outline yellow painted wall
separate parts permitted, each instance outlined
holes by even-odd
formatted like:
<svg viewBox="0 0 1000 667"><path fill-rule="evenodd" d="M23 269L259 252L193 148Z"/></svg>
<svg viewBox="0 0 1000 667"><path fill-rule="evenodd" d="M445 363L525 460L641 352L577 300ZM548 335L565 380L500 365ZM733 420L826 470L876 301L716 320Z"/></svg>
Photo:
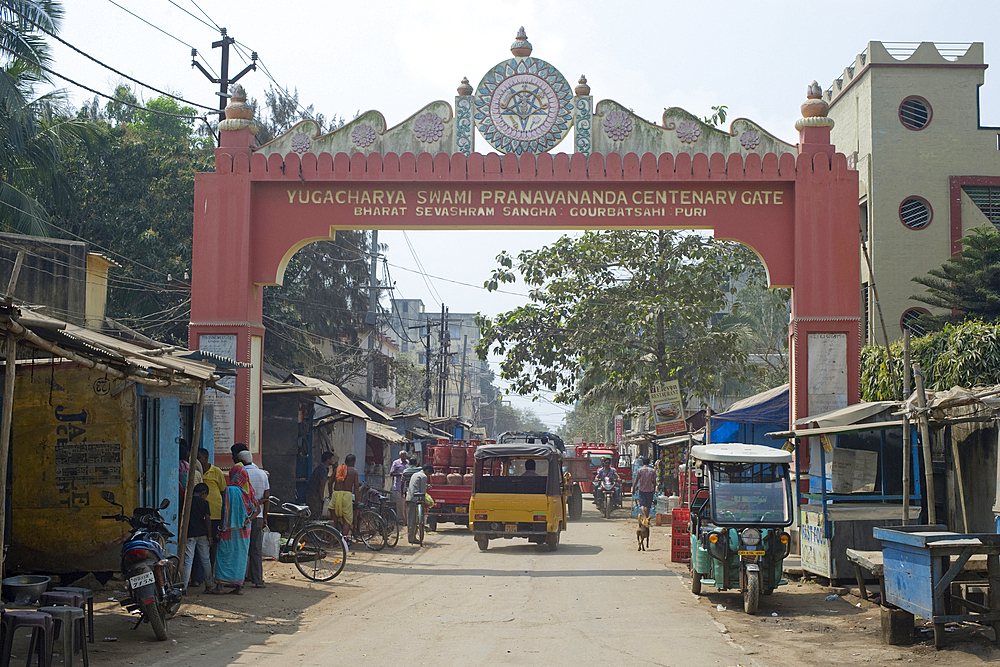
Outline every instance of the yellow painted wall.
<svg viewBox="0 0 1000 667"><path fill-rule="evenodd" d="M108 379L105 375L72 365L48 366L36 365L34 369L18 368L12 429L12 479L11 544L7 562L9 571L66 572L117 570L119 563L119 551L126 524L100 519L102 514L113 514L115 509L101 498L100 491L107 488L129 512L138 502L137 398L134 384L121 391L121 381Z"/></svg>

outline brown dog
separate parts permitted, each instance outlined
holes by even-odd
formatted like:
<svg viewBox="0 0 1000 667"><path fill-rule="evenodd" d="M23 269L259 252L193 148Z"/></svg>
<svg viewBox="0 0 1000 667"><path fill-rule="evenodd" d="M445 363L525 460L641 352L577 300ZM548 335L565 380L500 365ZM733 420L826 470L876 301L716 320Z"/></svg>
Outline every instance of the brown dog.
<svg viewBox="0 0 1000 667"><path fill-rule="evenodd" d="M636 533L638 544L638 550L641 551L648 549L650 529L649 528L650 518L640 515Z"/></svg>

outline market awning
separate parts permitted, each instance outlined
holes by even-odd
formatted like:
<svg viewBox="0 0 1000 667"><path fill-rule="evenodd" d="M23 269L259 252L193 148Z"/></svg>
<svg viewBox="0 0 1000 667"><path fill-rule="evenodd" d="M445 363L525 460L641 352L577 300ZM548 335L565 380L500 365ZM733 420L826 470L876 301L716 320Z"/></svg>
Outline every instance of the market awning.
<svg viewBox="0 0 1000 667"><path fill-rule="evenodd" d="M886 411L897 409L900 404L890 401L883 401L879 402L865 402L847 406L837 410L801 418L794 422L795 426L811 424L815 423L818 427L839 426L853 424Z"/></svg>
<svg viewBox="0 0 1000 667"><path fill-rule="evenodd" d="M370 418L384 420L383 423L388 422L392 420L393 417L365 400L359 400L354 402L365 411Z"/></svg>
<svg viewBox="0 0 1000 667"><path fill-rule="evenodd" d="M769 432L766 436L776 439L794 439L824 435L834 435L839 434L902 428L903 422L899 421L866 422L841 426L830 426L789 431Z"/></svg>
<svg viewBox="0 0 1000 667"><path fill-rule="evenodd" d="M710 416L713 421L718 420L744 423L767 424L787 424L789 413L789 389L790 385L788 383L734 403L727 411Z"/></svg>

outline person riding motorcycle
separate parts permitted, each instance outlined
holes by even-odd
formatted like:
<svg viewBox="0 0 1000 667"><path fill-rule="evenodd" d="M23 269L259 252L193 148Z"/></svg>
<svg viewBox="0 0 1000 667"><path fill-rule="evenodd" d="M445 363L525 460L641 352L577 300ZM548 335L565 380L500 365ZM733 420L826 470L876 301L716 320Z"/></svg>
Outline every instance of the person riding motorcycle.
<svg viewBox="0 0 1000 667"><path fill-rule="evenodd" d="M613 506L620 505L620 492L621 488L619 475L615 469L611 467L611 459L608 457L602 457L602 467L597 470L593 482L593 491L595 505L604 494L601 484L604 479L609 479L614 485L613 495L611 499Z"/></svg>

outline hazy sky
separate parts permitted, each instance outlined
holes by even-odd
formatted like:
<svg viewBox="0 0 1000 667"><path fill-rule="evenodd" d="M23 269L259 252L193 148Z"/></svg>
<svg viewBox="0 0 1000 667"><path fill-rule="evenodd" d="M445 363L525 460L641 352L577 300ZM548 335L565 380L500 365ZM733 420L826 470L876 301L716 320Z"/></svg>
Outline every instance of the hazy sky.
<svg viewBox="0 0 1000 667"><path fill-rule="evenodd" d="M700 3L617 1L514 2L498 0L480 6L467 2L337 2L306 0L282 3L242 0L63 0L66 14L61 35L70 44L141 81L213 108L218 105L217 87L191 66L190 47L197 48L209 67L219 72L220 50L210 48L223 26L242 48L231 56L230 74L238 73L253 50L276 82L298 92L301 102L328 116L353 117L358 111L379 110L391 128L433 100L452 101L463 75L475 85L493 65L510 57L509 46L523 24L536 56L554 65L573 84L585 73L596 101L612 98L650 121L659 122L664 107L678 106L704 117L712 105L727 104L731 119L747 117L785 141L796 143L795 121L808 84L816 78L825 90L870 42L985 42L986 60L990 62L998 26L997 1L925 1L849 0L833 3L774 1ZM429 310L439 310L442 299L453 312L501 313L525 301L517 285L507 294L489 294L479 287L495 265L494 256L502 249L536 248L559 237L557 232L407 232L381 232L378 240L389 245L387 260L399 297L423 299ZM110 95L121 78L57 43L54 71ZM1000 125L1000 84L989 69L980 98L984 125ZM262 70L241 79L250 96L261 98L271 81ZM531 407L554 428L566 410L542 400ZM77 105L94 95L66 83ZM492 150L477 137L478 151ZM149 90L140 93L145 100L158 96ZM566 140L555 150L572 151ZM416 260L432 278L422 277Z"/></svg>

